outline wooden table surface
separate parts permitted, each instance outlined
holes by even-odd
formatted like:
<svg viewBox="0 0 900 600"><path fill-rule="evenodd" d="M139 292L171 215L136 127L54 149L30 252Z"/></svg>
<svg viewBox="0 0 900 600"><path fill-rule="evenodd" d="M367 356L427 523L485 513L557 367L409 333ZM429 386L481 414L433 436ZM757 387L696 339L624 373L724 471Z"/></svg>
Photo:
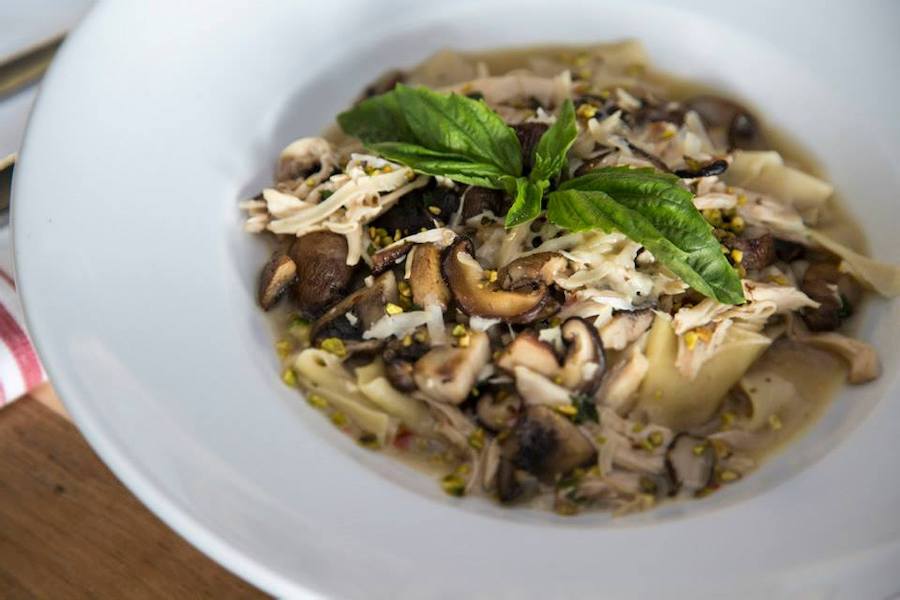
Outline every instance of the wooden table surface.
<svg viewBox="0 0 900 600"><path fill-rule="evenodd" d="M68 421L49 387L0 409L0 598L167 598L261 598L266 596L201 554L154 516L123 486L93 452L74 426Z"/></svg>

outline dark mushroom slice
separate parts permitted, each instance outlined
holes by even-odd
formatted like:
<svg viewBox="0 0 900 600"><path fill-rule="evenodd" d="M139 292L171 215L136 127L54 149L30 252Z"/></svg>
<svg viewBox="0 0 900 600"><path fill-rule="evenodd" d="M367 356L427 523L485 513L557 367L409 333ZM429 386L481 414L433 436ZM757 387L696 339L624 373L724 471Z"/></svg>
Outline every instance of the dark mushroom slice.
<svg viewBox="0 0 900 600"><path fill-rule="evenodd" d="M705 440L683 433L675 436L669 446L666 453L666 467L670 477L677 489L683 489L694 494L704 488L712 481L717 460L716 453L712 445Z"/></svg>
<svg viewBox="0 0 900 600"><path fill-rule="evenodd" d="M443 223L448 223L454 213L458 210L460 199L458 193L453 189L432 183L427 186L412 191L401 197L395 205L370 223L370 226L387 231L388 235L395 236L399 230L401 237L405 237L419 232L424 229L432 229Z"/></svg>
<svg viewBox="0 0 900 600"><path fill-rule="evenodd" d="M495 361L496 366L513 375L516 367L523 366L546 377L554 378L559 374L561 368L556 353L551 345L542 341L531 331L521 333L502 351Z"/></svg>
<svg viewBox="0 0 900 600"><path fill-rule="evenodd" d="M522 410L523 402L519 396L505 388L483 391L478 399L476 406L476 414L480 423L486 428L495 432L500 432L512 428L517 421Z"/></svg>
<svg viewBox="0 0 900 600"><path fill-rule="evenodd" d="M411 336L407 339L393 338L385 344L382 356L385 367L385 373L388 380L396 389L406 392L414 391L416 386L413 376L415 362L430 350L430 346L415 336Z"/></svg>
<svg viewBox="0 0 900 600"><path fill-rule="evenodd" d="M728 149L760 150L768 147L757 120L750 111L738 103L724 98L712 95L701 95L687 100L683 103L687 109L695 111L700 116L706 127L710 129L715 128L724 132Z"/></svg>
<svg viewBox="0 0 900 600"><path fill-rule="evenodd" d="M506 215L513 201L504 191L476 186L470 186L465 192L462 199L463 205L462 216L464 221L488 211L498 217L502 217Z"/></svg>
<svg viewBox="0 0 900 600"><path fill-rule="evenodd" d="M622 350L630 343L636 340L646 331L650 328L654 318L653 308L643 308L635 310L615 312L611 321L603 327L600 335L605 349L616 350Z"/></svg>
<svg viewBox="0 0 900 600"><path fill-rule="evenodd" d="M371 287L363 287L353 292L331 308L312 324L310 338L314 343L328 337L338 337L342 339L360 339L362 333L384 315L386 304L397 300L397 290L396 279L392 271L387 271L376 278ZM348 313L354 316L350 319L346 318Z"/></svg>
<svg viewBox="0 0 900 600"><path fill-rule="evenodd" d="M326 231L308 233L294 241L288 252L297 269L297 281L294 287L294 298L301 312L307 315L316 316L337 301L353 276L354 267L347 264L348 248L346 238L342 235Z"/></svg>
<svg viewBox="0 0 900 600"><path fill-rule="evenodd" d="M529 323L540 317L545 317L548 305L554 302L547 286L540 282L512 290L503 290L485 279L483 270L474 259L474 246L471 240L461 237L449 247L442 262L443 273L456 302L466 315L502 319L510 323Z"/></svg>
<svg viewBox="0 0 900 600"><path fill-rule="evenodd" d="M455 404L461 404L468 396L475 385L482 368L490 361L490 343L487 335L482 332L470 332L468 345L464 347L441 346L432 349L416 362L414 366L413 377L417 387L424 394L433 400Z"/></svg>
<svg viewBox="0 0 900 600"><path fill-rule="evenodd" d="M296 264L281 249L274 253L261 272L258 288L258 301L263 310L269 311L281 297L287 288L295 281L297 272Z"/></svg>
<svg viewBox="0 0 900 600"><path fill-rule="evenodd" d="M504 442L501 450L503 456L511 461L513 465L537 476L545 481L551 481L556 476L591 464L596 461L597 455L594 446L570 420L548 407L539 405L533 405L527 407L519 421Z"/></svg>
<svg viewBox="0 0 900 600"><path fill-rule="evenodd" d="M561 327L562 336L567 345L567 351L560 375L562 385L581 394L592 395L599 387L606 369L605 353L601 339L595 327L585 320L579 317L573 317L566 320Z"/></svg>
<svg viewBox="0 0 900 600"><path fill-rule="evenodd" d="M730 249L741 251L741 258L740 265L749 270L759 270L771 265L776 261L775 241L773 237L769 232L754 238L729 237L723 240L724 245Z"/></svg>
<svg viewBox="0 0 900 600"><path fill-rule="evenodd" d="M728 162L722 159L714 159L702 164L693 164L684 169L675 169L674 174L678 177L684 179L689 179L719 175L725 172L728 167Z"/></svg>
<svg viewBox="0 0 900 600"><path fill-rule="evenodd" d="M371 269L373 274L377 275L393 267L412 250L414 244L406 242L401 244L395 244L381 250L372 255L372 264Z"/></svg>
<svg viewBox="0 0 900 600"><path fill-rule="evenodd" d="M450 292L444 280L441 268L441 249L433 243L418 245L413 255L410 273L410 284L413 300L416 305L423 307L436 304L446 311L450 300Z"/></svg>
<svg viewBox="0 0 900 600"><path fill-rule="evenodd" d="M809 265L801 281L800 289L812 299L821 305L816 308L807 308L803 310L802 316L808 328L813 331L831 331L838 328L844 319L852 314L852 307L859 299L861 295L861 290L858 284L849 276L841 272L836 263L828 262L817 262Z"/></svg>
<svg viewBox="0 0 900 600"><path fill-rule="evenodd" d="M498 273L498 280L504 289L510 289L516 286L520 281L538 281L548 285L552 284L556 278L568 270L568 260L560 254L555 252L540 252L515 259L500 269Z"/></svg>
<svg viewBox="0 0 900 600"><path fill-rule="evenodd" d="M533 167L533 162L534 152L542 135L550 128L547 124L534 122L519 123L513 127L520 143L522 151L522 159L523 175L527 175Z"/></svg>

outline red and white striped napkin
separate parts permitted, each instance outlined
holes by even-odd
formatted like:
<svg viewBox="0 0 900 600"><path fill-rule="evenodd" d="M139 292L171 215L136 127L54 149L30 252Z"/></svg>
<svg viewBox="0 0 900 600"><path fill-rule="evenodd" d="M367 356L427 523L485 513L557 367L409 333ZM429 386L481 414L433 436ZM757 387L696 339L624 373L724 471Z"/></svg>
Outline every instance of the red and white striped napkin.
<svg viewBox="0 0 900 600"><path fill-rule="evenodd" d="M19 302L13 277L10 232L8 225L0 233L0 407L28 393L46 380L46 375L25 330L22 310Z"/></svg>

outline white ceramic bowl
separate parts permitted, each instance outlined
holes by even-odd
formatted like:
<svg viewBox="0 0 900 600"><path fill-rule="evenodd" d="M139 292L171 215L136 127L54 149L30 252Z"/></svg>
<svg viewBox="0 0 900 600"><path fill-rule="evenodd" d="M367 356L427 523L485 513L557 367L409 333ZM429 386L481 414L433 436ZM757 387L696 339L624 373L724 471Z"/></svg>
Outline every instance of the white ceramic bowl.
<svg viewBox="0 0 900 600"><path fill-rule="evenodd" d="M900 534L900 471L896 464L900 419L896 373L900 355L900 304L877 301L864 314L861 332L880 350L886 374L872 385L846 390L816 429L752 477L703 501L666 506L656 512L619 520L591 513L571 519L444 497L433 481L354 445L280 383L269 331L253 300L254 281L265 252L259 239L242 233L236 203L268 181L278 149L295 137L316 132L384 67L413 64L439 47L489 47L547 41L587 42L637 36L662 68L727 88L760 107L765 118L799 137L822 160L865 228L877 255L898 262L900 250L896 228L900 128L896 108L899 5L885 2L863 8L802 3L683 4L544 2L265 3L205 1L103 3L67 42L43 85L16 174L13 216L18 277L31 331L55 385L87 438L121 478L160 516L213 558L271 592L287 596L318 595L365 598L440 597L694 597L727 593L732 597L832 593L834 597L883 597L900 589Z"/></svg>

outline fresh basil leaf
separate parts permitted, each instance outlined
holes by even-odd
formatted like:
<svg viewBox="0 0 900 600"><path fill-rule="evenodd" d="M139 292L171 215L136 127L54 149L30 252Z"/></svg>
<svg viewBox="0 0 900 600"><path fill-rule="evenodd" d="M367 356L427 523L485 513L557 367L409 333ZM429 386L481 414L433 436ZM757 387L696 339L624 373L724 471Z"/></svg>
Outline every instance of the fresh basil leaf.
<svg viewBox="0 0 900 600"><path fill-rule="evenodd" d="M371 149L385 158L405 165L418 172L434 176L443 176L455 181L467 184L497 189L504 189L501 179L507 176L495 166L491 164L472 162L467 157L441 152L437 152L415 144L395 142L382 142L368 145Z"/></svg>
<svg viewBox="0 0 900 600"><path fill-rule="evenodd" d="M506 215L505 226L509 228L529 222L541 213L543 193L548 184L546 181L535 183L525 178L521 177L515 180L516 188L514 201Z"/></svg>
<svg viewBox="0 0 900 600"><path fill-rule="evenodd" d="M455 94L438 93L422 87L412 88L399 84L394 91L407 124L416 137L419 144L430 149L467 157L474 162L493 164L507 175L518 176L522 173L521 147L515 132L482 100L476 100Z"/></svg>
<svg viewBox="0 0 900 600"><path fill-rule="evenodd" d="M567 153L577 137L577 129L573 104L570 99L566 99L562 106L555 122L541 137L535 149L532 165L534 165L529 176L532 181L550 180L557 176L567 163Z"/></svg>
<svg viewBox="0 0 900 600"><path fill-rule="evenodd" d="M647 169L632 169L625 167L611 167L597 170L567 182L549 196L548 218L558 225L576 231L597 228L619 231L645 247L664 265L699 292L727 304L739 304L745 301L740 278L724 256L710 226L693 206L691 193L679 186L677 178Z"/></svg>
<svg viewBox="0 0 900 600"><path fill-rule="evenodd" d="M358 138L365 144L390 141L416 143L417 139L408 125L405 117L397 100L397 93L392 91L361 101L351 109L338 115L337 120L343 131L347 134Z"/></svg>

